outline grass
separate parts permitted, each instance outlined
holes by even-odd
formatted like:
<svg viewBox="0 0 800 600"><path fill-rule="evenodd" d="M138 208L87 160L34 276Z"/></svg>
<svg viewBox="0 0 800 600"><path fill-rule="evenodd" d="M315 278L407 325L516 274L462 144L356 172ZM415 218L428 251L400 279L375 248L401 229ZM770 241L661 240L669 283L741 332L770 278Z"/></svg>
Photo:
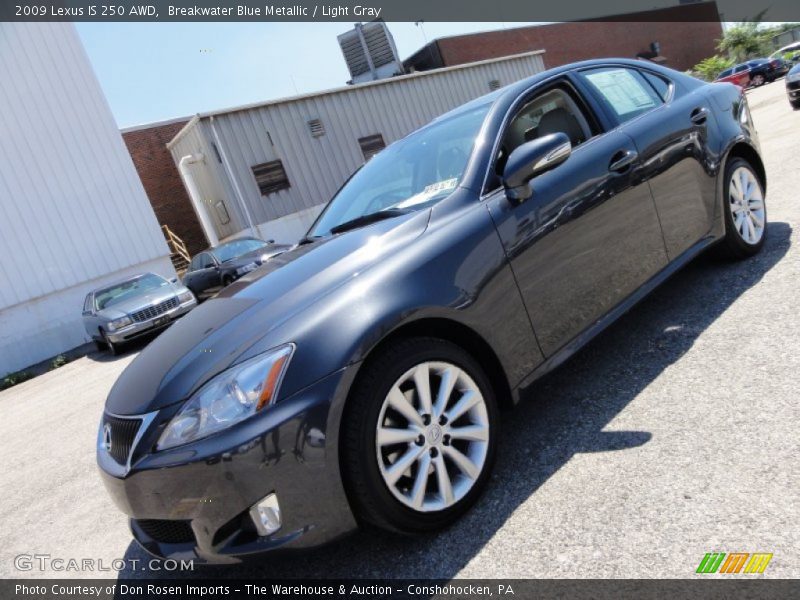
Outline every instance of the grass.
<svg viewBox="0 0 800 600"><path fill-rule="evenodd" d="M51 368L56 369L67 364L71 360L64 354L60 354L54 358L51 363Z"/></svg>
<svg viewBox="0 0 800 600"><path fill-rule="evenodd" d="M35 375L27 371L18 371L16 372L10 373L5 376L0 383L0 390L6 389L33 378Z"/></svg>
<svg viewBox="0 0 800 600"><path fill-rule="evenodd" d="M35 373L27 370L22 370L7 374L0 382L0 390L4 390L29 380L45 372L62 367L74 359L62 353L53 358L49 364L49 369L46 365L42 371L41 366L36 366Z"/></svg>

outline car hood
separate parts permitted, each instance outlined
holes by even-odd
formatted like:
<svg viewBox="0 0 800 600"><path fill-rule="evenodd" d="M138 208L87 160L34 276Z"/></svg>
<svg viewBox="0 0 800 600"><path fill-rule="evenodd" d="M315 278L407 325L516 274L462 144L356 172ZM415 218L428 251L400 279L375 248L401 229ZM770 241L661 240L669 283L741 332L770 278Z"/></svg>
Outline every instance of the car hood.
<svg viewBox="0 0 800 600"><path fill-rule="evenodd" d="M114 414L129 415L148 413L185 400L207 381L233 364L277 345L294 341L289 339L270 339L270 333L317 302L386 256L397 252L424 232L431 212L427 209L296 247L271 259L262 267L233 283L214 298L202 304L163 333L134 359L113 386L106 403L107 411Z"/></svg>
<svg viewBox="0 0 800 600"><path fill-rule="evenodd" d="M169 285L129 298L121 302L117 303L98 312L98 316L111 320L116 319L151 306L159 304L176 296L180 292L171 285Z"/></svg>
<svg viewBox="0 0 800 600"><path fill-rule="evenodd" d="M255 262L260 263L263 257L270 258L288 251L293 246L278 244L272 244L268 246L242 255L222 263L222 268L238 268Z"/></svg>

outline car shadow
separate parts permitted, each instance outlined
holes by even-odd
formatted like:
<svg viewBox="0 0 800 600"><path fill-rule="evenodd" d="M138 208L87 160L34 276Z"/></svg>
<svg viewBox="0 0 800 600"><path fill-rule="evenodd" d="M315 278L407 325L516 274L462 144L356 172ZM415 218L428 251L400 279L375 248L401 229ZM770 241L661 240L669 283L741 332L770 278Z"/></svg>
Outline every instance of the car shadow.
<svg viewBox="0 0 800 600"><path fill-rule="evenodd" d="M140 352L148 345L159 336L162 331L145 334L131 341L127 342L118 349L118 354L112 355L107 349L94 349L86 355L90 360L101 363L110 363Z"/></svg>
<svg viewBox="0 0 800 600"><path fill-rule="evenodd" d="M129 569L119 573L120 578L164 577L301 578L453 578L493 537L515 511L577 453L623 451L646 444L652 437L648 431L603 431L606 426L653 381L691 348L699 336L738 298L763 278L789 250L792 230L788 223L776 222L768 225L768 239L760 255L742 262L725 262L704 254L683 269L557 370L525 390L522 403L502 417L502 433L495 470L485 494L465 517L445 531L412 539L364 530L326 547L298 555L274 555L237 566L195 566L194 571L174 572ZM132 541L124 557L147 563L150 557Z"/></svg>

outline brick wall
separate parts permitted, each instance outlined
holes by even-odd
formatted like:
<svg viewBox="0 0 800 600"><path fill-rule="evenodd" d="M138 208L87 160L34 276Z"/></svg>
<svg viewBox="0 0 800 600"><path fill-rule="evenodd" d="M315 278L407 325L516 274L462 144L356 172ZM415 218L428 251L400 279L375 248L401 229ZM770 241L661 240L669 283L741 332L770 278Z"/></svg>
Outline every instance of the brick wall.
<svg viewBox="0 0 800 600"><path fill-rule="evenodd" d="M159 223L166 225L183 240L192 254L204 249L208 244L176 167L166 145L189 120L177 122L124 132L123 137Z"/></svg>
<svg viewBox="0 0 800 600"><path fill-rule="evenodd" d="M546 67L550 68L581 60L596 58L634 58L640 53L649 51L651 42L660 42L662 56L666 58L665 66L680 70L687 70L705 58L717 54L716 43L723 35L716 4L712 2L682 5L660 10L630 14L623 17L629 21L622 21L620 16L611 17L614 21L567 22L500 30L443 38L432 42L407 60L406 65L422 70L439 66L450 66L541 49L545 50L544 60ZM440 56L441 64L435 65L426 64L436 60Z"/></svg>

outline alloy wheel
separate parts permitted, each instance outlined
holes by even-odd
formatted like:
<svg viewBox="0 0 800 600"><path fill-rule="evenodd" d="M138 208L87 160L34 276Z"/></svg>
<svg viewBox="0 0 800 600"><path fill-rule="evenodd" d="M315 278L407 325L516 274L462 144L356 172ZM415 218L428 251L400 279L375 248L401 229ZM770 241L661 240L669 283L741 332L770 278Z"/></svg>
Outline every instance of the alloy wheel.
<svg viewBox="0 0 800 600"><path fill-rule="evenodd" d="M742 240L748 244L755 245L760 241L764 233L765 221L764 199L760 184L752 171L746 167L740 166L733 171L729 185L729 205L733 219L734 226Z"/></svg>
<svg viewBox="0 0 800 600"><path fill-rule="evenodd" d="M395 382L386 396L379 414L375 442L379 468L384 482L395 498L409 508L421 512L440 511L453 506L471 490L480 476L486 461L490 435L489 418L485 400L474 380L462 369L447 362L424 362L410 369Z"/></svg>

